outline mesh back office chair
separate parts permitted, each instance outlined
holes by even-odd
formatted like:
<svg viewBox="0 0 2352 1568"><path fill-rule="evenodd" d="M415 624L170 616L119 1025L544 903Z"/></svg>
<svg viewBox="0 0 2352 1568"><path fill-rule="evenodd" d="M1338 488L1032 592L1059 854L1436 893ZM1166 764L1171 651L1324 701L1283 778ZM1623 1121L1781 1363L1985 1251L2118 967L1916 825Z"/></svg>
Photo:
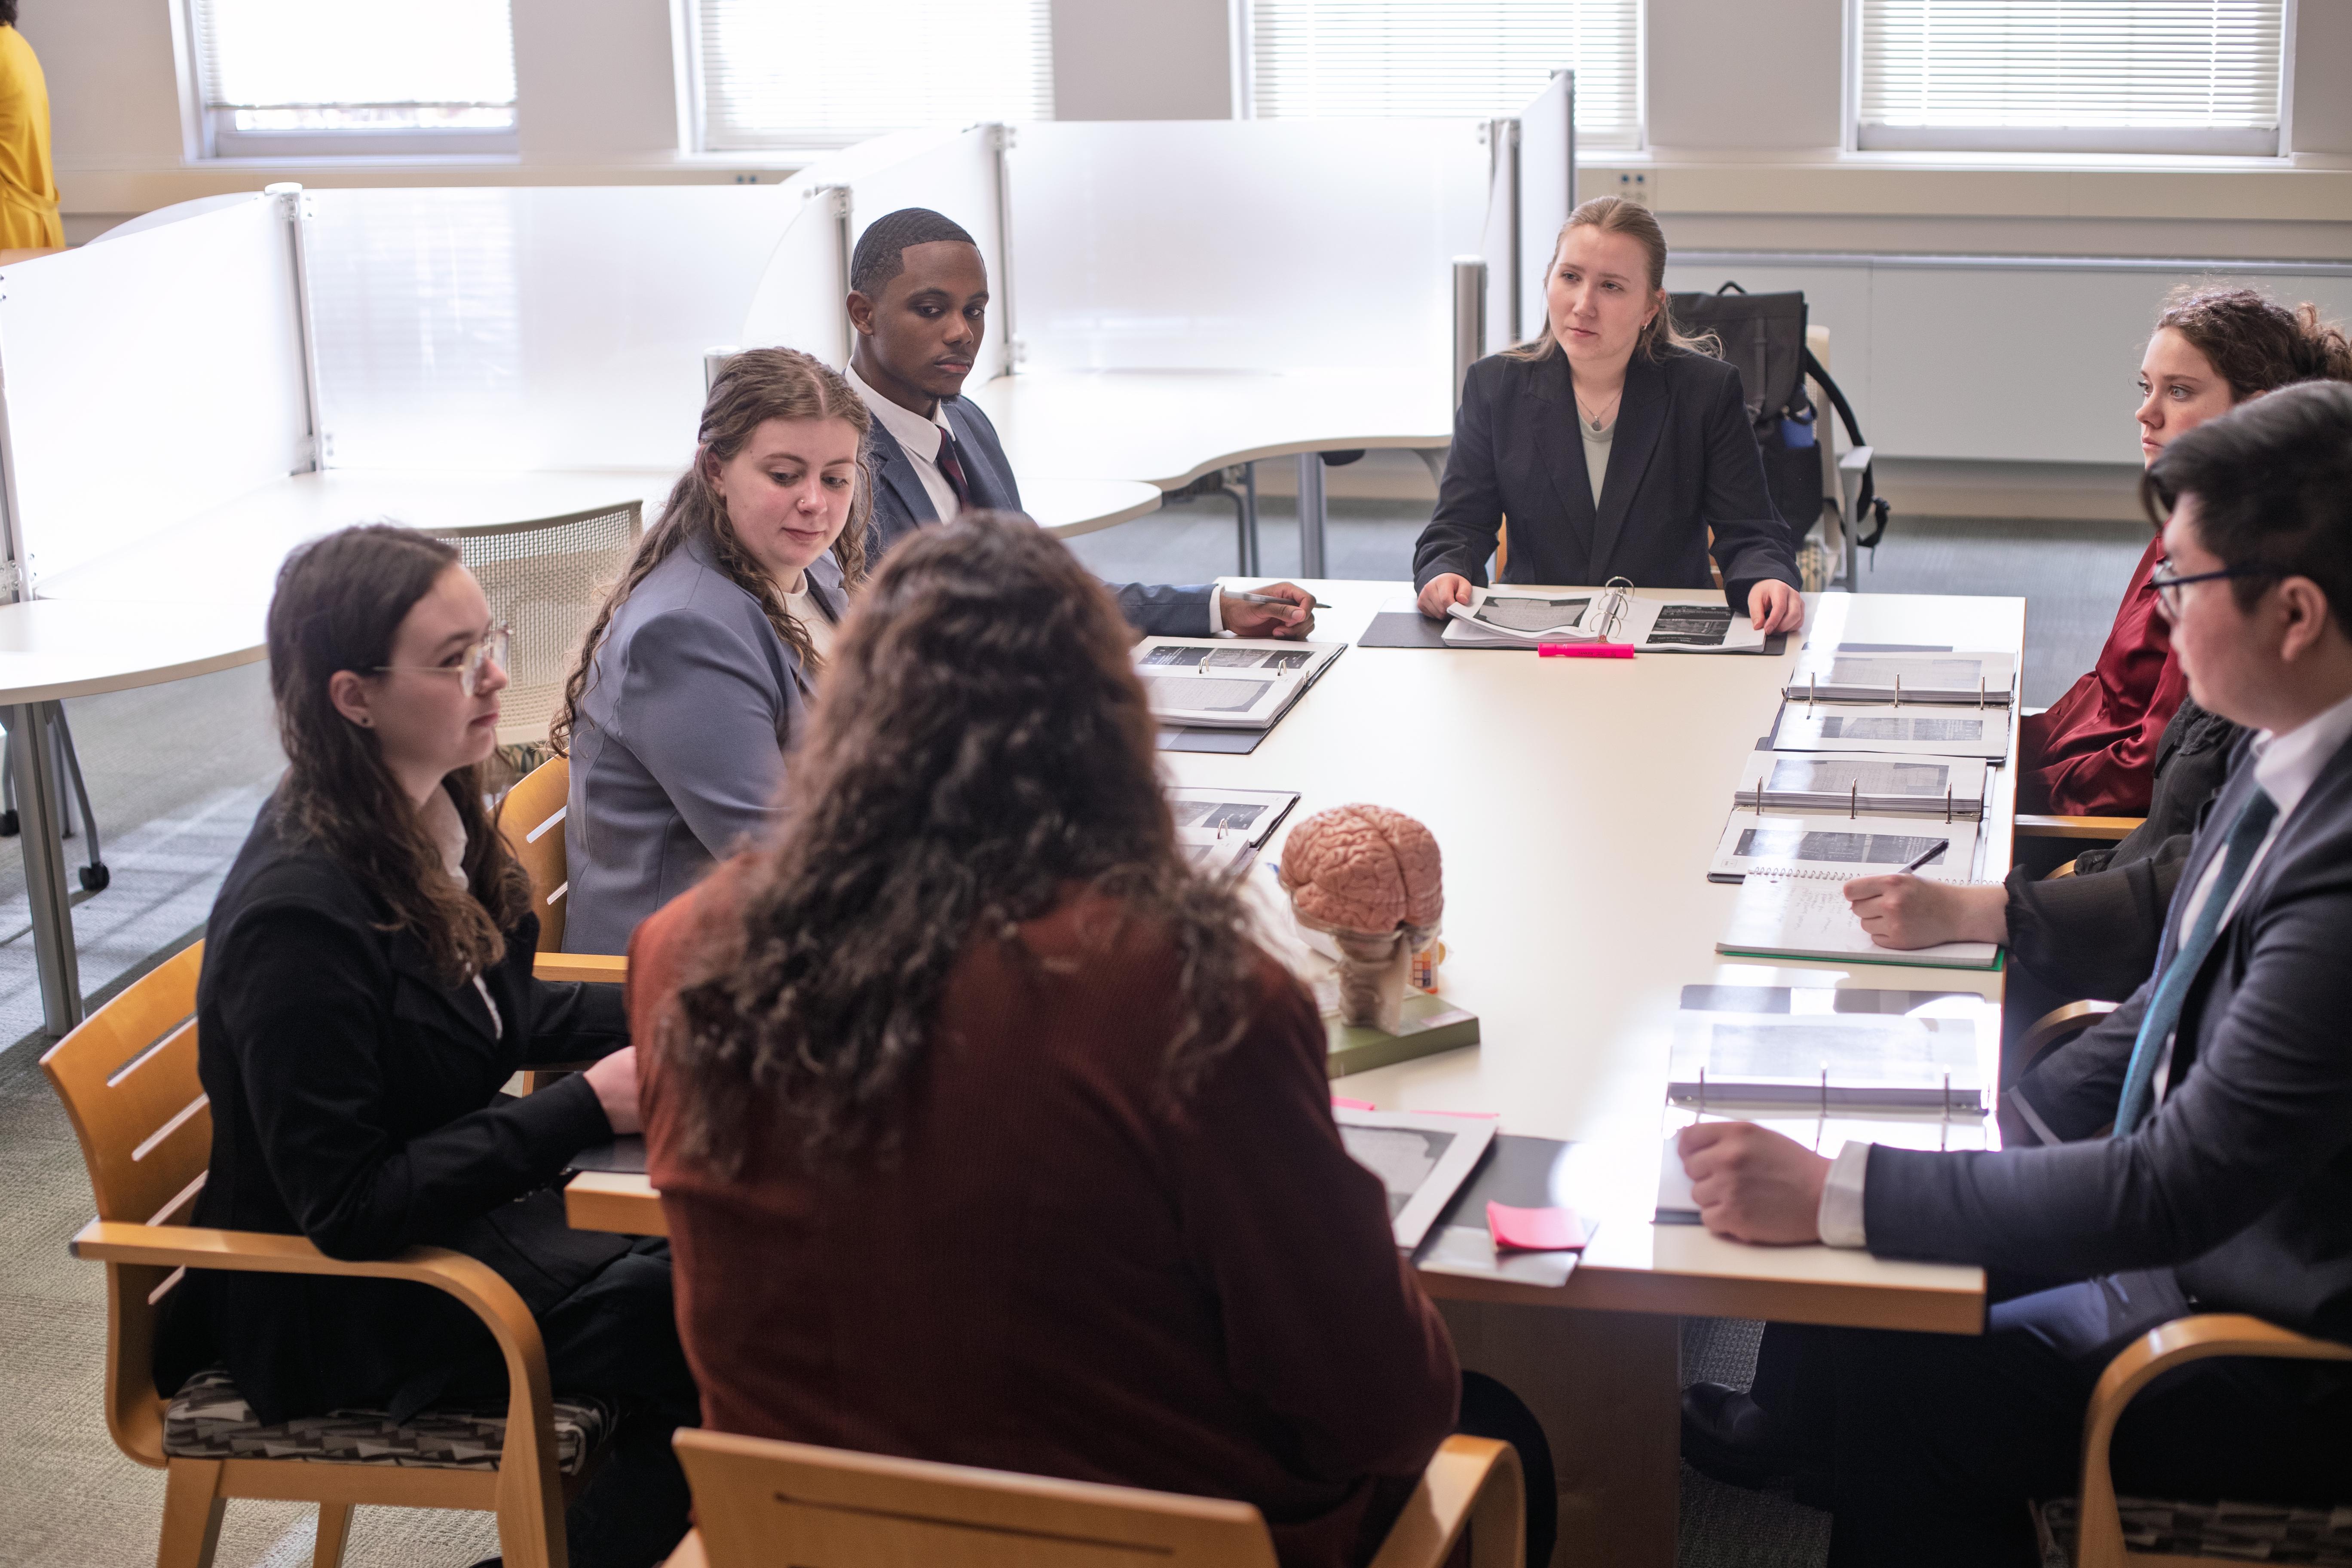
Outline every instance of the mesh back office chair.
<svg viewBox="0 0 2352 1568"><path fill-rule="evenodd" d="M499 742L504 746L544 743L574 657L609 586L622 575L642 531L642 502L632 500L624 505L530 521L425 531L454 545L483 586L494 618L512 626L510 685L502 695Z"/></svg>

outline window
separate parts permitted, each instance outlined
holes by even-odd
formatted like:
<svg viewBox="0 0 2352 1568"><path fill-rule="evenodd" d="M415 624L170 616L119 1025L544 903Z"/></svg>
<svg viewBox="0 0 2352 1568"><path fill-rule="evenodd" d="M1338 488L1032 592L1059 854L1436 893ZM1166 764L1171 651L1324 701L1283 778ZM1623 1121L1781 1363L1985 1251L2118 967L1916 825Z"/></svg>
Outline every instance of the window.
<svg viewBox="0 0 2352 1568"><path fill-rule="evenodd" d="M2191 153L2275 155L2279 151L2283 0L1860 0L1857 142L1861 148Z"/></svg>
<svg viewBox="0 0 2352 1568"><path fill-rule="evenodd" d="M515 146L516 88L509 0L408 0L392 6L372 0L191 0L191 16L208 140L215 155L513 152Z"/></svg>
<svg viewBox="0 0 2352 1568"><path fill-rule="evenodd" d="M695 0L692 9L703 147L708 150L776 148L813 151L842 147L889 132L924 126L1053 118L1050 0Z"/></svg>
<svg viewBox="0 0 2352 1568"><path fill-rule="evenodd" d="M1595 147L1637 147L1641 137L1639 0L1250 0L1250 111L1258 116L1464 116L1487 118L1514 115L1542 90L1557 69L1574 68L1579 143Z"/></svg>

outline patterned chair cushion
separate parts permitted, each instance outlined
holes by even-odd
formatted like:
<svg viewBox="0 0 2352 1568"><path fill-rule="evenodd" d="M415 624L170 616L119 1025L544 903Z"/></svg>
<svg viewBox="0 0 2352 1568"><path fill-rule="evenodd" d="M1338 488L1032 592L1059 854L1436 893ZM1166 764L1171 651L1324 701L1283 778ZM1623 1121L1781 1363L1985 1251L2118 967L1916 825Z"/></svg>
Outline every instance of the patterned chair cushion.
<svg viewBox="0 0 2352 1568"><path fill-rule="evenodd" d="M215 1368L193 1376L167 1405L163 1447L166 1456L217 1459L266 1458L418 1468L494 1470L500 1461L506 1424L504 1404L485 1410L432 1406L404 1425L394 1425L383 1412L345 1410L272 1426L259 1422L224 1369ZM611 1406L592 1397L556 1395L551 1412L562 1473L576 1475L613 1429L616 1414Z"/></svg>
<svg viewBox="0 0 2352 1568"><path fill-rule="evenodd" d="M2324 1509L2234 1503L2188 1503L2123 1498L2118 1504L2126 1543L2133 1552L2178 1556L2206 1556L2265 1563L2308 1564L2315 1568L2352 1568L2352 1506ZM2045 1559L2061 1568L2073 1562L2077 1525L2076 1500L2068 1498L2042 1504Z"/></svg>

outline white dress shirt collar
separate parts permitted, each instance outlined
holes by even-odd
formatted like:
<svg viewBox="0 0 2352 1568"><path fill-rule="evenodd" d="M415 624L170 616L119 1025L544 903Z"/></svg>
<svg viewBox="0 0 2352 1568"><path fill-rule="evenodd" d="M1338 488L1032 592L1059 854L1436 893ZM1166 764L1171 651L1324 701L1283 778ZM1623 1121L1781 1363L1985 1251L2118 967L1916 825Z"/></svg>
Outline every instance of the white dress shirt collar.
<svg viewBox="0 0 2352 1568"><path fill-rule="evenodd" d="M935 464L947 425L942 403L929 420L894 402L865 383L852 366L845 370L845 378L867 406L872 415L909 456L926 464Z"/></svg>
<svg viewBox="0 0 2352 1568"><path fill-rule="evenodd" d="M2281 820L2290 816L2330 761L2352 735L2352 698L2347 698L2284 734L2259 731L2252 742L2254 780L2277 805Z"/></svg>

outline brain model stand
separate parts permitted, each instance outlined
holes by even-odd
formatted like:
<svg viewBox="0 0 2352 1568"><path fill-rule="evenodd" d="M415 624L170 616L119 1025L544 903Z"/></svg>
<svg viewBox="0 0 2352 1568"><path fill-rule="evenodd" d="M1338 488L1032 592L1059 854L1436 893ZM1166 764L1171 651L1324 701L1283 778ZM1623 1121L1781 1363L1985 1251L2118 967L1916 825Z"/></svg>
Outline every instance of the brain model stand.
<svg viewBox="0 0 2352 1568"><path fill-rule="evenodd" d="M1399 811L1374 805L1348 805L1316 813L1293 826L1282 852L1279 875L1299 924L1329 934L1342 954L1339 985L1342 1022L1394 1033L1399 1026L1412 954L1433 937L1443 910L1442 866L1438 845L1425 826Z"/></svg>

